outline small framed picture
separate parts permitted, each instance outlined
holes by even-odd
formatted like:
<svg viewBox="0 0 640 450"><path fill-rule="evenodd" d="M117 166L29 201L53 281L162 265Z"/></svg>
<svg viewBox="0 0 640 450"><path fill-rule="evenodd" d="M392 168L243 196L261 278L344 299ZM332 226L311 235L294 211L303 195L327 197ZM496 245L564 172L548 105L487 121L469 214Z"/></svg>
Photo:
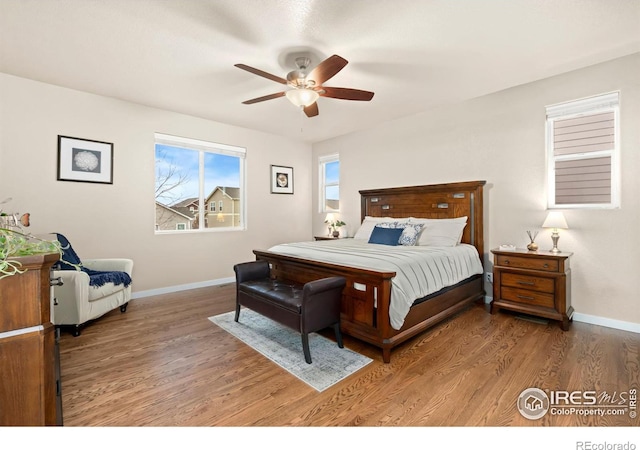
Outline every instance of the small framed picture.
<svg viewBox="0 0 640 450"><path fill-rule="evenodd" d="M111 143L65 136L58 136L57 181L71 181L113 184L113 144Z"/></svg>
<svg viewBox="0 0 640 450"><path fill-rule="evenodd" d="M271 165L271 193L280 194L293 194L293 168L284 166Z"/></svg>

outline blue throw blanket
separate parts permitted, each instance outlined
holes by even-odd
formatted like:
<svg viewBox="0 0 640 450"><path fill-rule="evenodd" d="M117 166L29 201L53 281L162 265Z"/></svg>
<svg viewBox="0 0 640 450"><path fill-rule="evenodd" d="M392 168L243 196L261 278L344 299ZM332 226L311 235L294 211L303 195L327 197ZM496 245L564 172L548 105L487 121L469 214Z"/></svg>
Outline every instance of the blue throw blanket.
<svg viewBox="0 0 640 450"><path fill-rule="evenodd" d="M92 270L82 266L81 260L70 244L66 237L56 232L57 239L60 243L62 248L63 259L57 262L62 270L78 270L78 268L89 275L90 280L89 284L92 286L102 286L106 283L112 282L116 285L123 284L127 288L132 282L131 277L126 272L118 271L100 271Z"/></svg>

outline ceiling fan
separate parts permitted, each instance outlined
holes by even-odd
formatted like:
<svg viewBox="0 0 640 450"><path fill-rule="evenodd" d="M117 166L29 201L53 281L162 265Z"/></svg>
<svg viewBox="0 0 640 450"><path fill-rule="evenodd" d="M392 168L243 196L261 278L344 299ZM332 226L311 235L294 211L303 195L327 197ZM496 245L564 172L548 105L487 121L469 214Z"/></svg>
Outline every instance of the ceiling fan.
<svg viewBox="0 0 640 450"><path fill-rule="evenodd" d="M243 64L234 64L239 68L254 74L291 87L292 89L244 101L243 104L252 104L285 96L295 105L303 109L305 114L309 117L317 116L319 112L317 102L318 97L325 97L345 100L368 101L374 96L373 92L355 89L323 86L324 83L334 76L347 65L348 61L337 55L333 55L320 63L307 74L307 71L311 62L309 57L299 57L295 59L297 68L286 75L286 79Z"/></svg>

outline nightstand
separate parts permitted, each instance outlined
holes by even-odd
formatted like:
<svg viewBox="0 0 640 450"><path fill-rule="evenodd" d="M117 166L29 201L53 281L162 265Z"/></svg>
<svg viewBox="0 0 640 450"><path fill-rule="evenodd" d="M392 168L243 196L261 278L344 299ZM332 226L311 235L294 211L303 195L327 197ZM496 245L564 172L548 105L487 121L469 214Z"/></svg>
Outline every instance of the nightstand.
<svg viewBox="0 0 640 450"><path fill-rule="evenodd" d="M314 236L315 241L330 240L334 240L339 239L339 237L327 236Z"/></svg>
<svg viewBox="0 0 640 450"><path fill-rule="evenodd" d="M571 305L570 284L570 271L569 260L572 253L561 252L555 253L544 251L529 251L525 249L508 250L492 249L494 257L493 278L493 300L491 304L491 314L500 309L505 309L560 321L563 330L567 332L574 311Z"/></svg>

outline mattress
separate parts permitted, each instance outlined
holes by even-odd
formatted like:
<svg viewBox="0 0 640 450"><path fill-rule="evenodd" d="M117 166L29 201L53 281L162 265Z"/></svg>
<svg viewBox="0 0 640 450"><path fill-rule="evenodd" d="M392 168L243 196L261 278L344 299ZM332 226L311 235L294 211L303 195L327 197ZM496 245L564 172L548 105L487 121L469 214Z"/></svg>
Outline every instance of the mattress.
<svg viewBox="0 0 640 450"><path fill-rule="evenodd" d="M476 247L466 244L462 244L452 247L410 246L395 246L371 244L364 240L352 239L338 239L321 241L280 244L268 249L273 253L303 258L316 261L384 272L395 272L396 276L392 279L392 283L389 314L391 326L398 331L401 327L414 301L460 282L484 271Z"/></svg>

